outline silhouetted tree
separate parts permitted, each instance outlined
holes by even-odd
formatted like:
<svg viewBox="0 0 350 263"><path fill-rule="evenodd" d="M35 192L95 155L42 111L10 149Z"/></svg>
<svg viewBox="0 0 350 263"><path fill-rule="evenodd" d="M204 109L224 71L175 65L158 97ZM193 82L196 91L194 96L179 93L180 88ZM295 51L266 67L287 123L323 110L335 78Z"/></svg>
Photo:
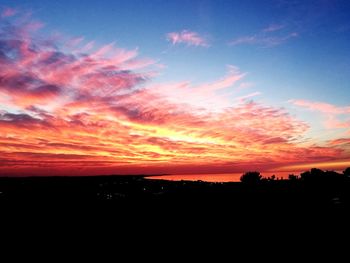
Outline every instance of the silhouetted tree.
<svg viewBox="0 0 350 263"><path fill-rule="evenodd" d="M312 168L311 170L311 174L316 177L322 176L324 175L324 171L320 169L316 168Z"/></svg>
<svg viewBox="0 0 350 263"><path fill-rule="evenodd" d="M346 168L343 172L344 175L350 177L350 167Z"/></svg>
<svg viewBox="0 0 350 263"><path fill-rule="evenodd" d="M240 180L242 183L255 184L261 181L262 177L262 174L261 176L260 172L255 171L253 172L247 172L240 177Z"/></svg>
<svg viewBox="0 0 350 263"><path fill-rule="evenodd" d="M307 171L300 174L301 179L304 180L316 180L322 178L324 175L324 171L320 170L322 169L315 168L313 168L309 171Z"/></svg>
<svg viewBox="0 0 350 263"><path fill-rule="evenodd" d="M306 180L311 177L311 175L310 171L306 171L302 173L301 172L300 176L302 180Z"/></svg>
<svg viewBox="0 0 350 263"><path fill-rule="evenodd" d="M276 176L274 175L267 177L263 177L262 176L261 181L268 182L276 180Z"/></svg>
<svg viewBox="0 0 350 263"><path fill-rule="evenodd" d="M292 181L295 181L299 179L299 177L298 176L293 174L289 174L288 179Z"/></svg>

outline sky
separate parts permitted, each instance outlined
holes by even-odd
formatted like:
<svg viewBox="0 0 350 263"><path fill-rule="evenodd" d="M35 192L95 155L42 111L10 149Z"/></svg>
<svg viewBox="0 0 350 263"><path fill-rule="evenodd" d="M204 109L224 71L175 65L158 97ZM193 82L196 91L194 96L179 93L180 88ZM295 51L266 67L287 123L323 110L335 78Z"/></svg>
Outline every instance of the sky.
<svg viewBox="0 0 350 263"><path fill-rule="evenodd" d="M350 165L350 3L345 0L292 1L278 0L256 1L225 1L221 0L185 1L132 0L124 1L82 1L0 0L0 175L87 175L110 174L213 173L237 173L253 170L264 172L296 172L316 167L324 169L341 171Z"/></svg>

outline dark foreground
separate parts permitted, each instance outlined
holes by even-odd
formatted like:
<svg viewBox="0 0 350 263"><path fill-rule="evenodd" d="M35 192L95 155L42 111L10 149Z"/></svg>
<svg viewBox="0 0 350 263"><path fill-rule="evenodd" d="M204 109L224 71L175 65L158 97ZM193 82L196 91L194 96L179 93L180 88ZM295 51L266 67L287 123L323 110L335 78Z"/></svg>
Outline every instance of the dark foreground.
<svg viewBox="0 0 350 263"><path fill-rule="evenodd" d="M5 217L8 222L1 225L15 224L15 227L8 228L11 233L20 226L21 231L31 229L35 232L43 224L47 224L58 232L66 233L68 229L78 229L85 235L96 228L98 232L108 235L112 232L114 238L121 238L122 231L128 234L122 236L135 242L135 236L156 237L158 241L179 238L185 243L189 235L198 239L208 240L207 235L227 236L226 238L237 237L238 232L242 232L241 237L248 239L259 236L263 239L271 235L271 231L277 232L279 237L287 239L291 236L324 236L326 228L330 234L343 233L349 227L348 211L350 211L350 176L315 176L311 173L302 178L292 178L288 180L249 180L237 183L211 183L203 182L152 180L139 176L60 177L12 178L0 178L0 206L1 222Z"/></svg>
<svg viewBox="0 0 350 263"><path fill-rule="evenodd" d="M214 183L204 182L152 180L139 176L98 176L94 177L41 177L19 178L0 178L0 202L4 204L9 202L26 203L66 203L70 202L116 204L161 204L185 206L196 208L204 207L210 209L222 207L226 209L251 208L303 209L312 209L316 208L325 209L333 208L338 209L350 208L350 178L345 176L318 180L262 180L257 182L235 183Z"/></svg>

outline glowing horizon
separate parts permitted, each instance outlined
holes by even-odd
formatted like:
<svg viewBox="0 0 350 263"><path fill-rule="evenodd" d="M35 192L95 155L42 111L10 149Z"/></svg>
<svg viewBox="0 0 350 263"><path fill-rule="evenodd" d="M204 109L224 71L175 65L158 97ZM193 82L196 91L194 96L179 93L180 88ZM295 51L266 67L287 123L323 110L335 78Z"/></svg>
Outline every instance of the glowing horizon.
<svg viewBox="0 0 350 263"><path fill-rule="evenodd" d="M82 36L69 36L45 25L31 12L15 7L4 7L1 12L0 45L0 175L67 175L187 173L235 173L253 170L269 173L276 171L303 171L316 166L320 168L340 170L350 166L350 103L344 104L335 96L327 101L321 100L316 94L313 100L300 90L292 96L287 93L280 96L289 96L282 100L269 94L270 88L260 88L254 78L254 73L232 60L232 63L218 62L221 72L214 77L204 74L196 79L174 74L175 61L166 57L172 52L178 54L177 61L186 62L188 58L180 53L200 52L209 56L219 41L219 35L214 42L213 34L204 34L184 28L166 30L156 41L162 41L167 48L158 50L160 57L146 56L142 50L142 43L136 48L126 49L115 43L98 44L102 39L88 39ZM270 51L302 37L302 32L285 24L271 22L254 34L232 37L222 41L226 46L219 49L229 53L243 45L247 48L255 48L260 52ZM283 93L279 88L288 78L276 84L272 91ZM188 73L197 74L194 70L188 61ZM209 65L202 65L203 71L211 70ZM341 90L349 96L349 90Z"/></svg>

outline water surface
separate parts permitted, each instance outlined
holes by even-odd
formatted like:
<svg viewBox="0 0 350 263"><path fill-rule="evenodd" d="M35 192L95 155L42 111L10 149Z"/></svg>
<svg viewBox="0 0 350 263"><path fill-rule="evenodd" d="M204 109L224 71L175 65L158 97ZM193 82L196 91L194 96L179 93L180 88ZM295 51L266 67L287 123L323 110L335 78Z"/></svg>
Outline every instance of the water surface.
<svg viewBox="0 0 350 263"><path fill-rule="evenodd" d="M164 175L150 176L146 178L151 179L166 180L175 181L179 181L183 180L190 181L200 181L198 180L209 182L239 182L241 177L243 173L226 173L222 174L180 174L168 175ZM288 178L289 173L283 172L285 173L276 173L276 175L280 178ZM265 177L273 175L275 173L264 173L263 176Z"/></svg>

